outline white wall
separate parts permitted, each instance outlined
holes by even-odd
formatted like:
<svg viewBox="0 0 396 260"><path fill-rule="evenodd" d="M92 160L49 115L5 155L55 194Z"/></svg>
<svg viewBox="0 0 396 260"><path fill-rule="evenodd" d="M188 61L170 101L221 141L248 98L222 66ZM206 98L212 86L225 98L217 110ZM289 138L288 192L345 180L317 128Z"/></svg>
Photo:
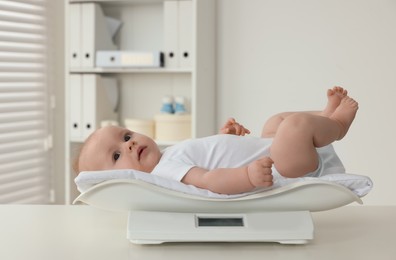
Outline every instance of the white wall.
<svg viewBox="0 0 396 260"><path fill-rule="evenodd" d="M395 163L396 131L396 57L396 1L388 0L299 0L218 0L217 12L218 16L217 32L218 120L218 126L230 116L234 116L252 130L254 135L259 135L264 121L273 113L290 110L310 110L323 108L326 102L325 91L334 85L341 85L348 89L351 96L358 100L360 104L358 115L346 139L336 143L336 148L346 167L348 172L371 176L375 185L373 191L363 200L367 205L396 205L396 170Z"/></svg>

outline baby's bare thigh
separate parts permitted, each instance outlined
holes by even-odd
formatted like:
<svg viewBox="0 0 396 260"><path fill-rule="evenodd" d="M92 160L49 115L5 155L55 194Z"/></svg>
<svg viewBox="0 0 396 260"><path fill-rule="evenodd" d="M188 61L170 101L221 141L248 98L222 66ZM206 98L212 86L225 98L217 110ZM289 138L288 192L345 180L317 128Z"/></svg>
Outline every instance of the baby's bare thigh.
<svg viewBox="0 0 396 260"><path fill-rule="evenodd" d="M275 115L269 118L264 125L262 131L261 137L266 138L273 138L277 132L278 129L280 124L281 124L286 117L292 114L292 112L284 112Z"/></svg>
<svg viewBox="0 0 396 260"><path fill-rule="evenodd" d="M290 129L287 134L283 134L282 130L278 132L273 140L270 150L271 158L274 162L274 166L279 172L282 176L292 178L301 177L307 174L316 170L319 164L319 157L316 149L312 143L311 139L304 140L306 139L298 135L294 136L292 129Z"/></svg>

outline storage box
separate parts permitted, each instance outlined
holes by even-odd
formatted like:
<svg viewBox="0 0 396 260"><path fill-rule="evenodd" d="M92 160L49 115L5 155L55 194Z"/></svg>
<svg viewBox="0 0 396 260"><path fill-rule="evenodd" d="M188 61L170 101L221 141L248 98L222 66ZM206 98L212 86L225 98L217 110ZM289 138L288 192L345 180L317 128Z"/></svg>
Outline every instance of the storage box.
<svg viewBox="0 0 396 260"><path fill-rule="evenodd" d="M179 141L191 138L191 115L187 114L180 115L170 114L159 114L155 116L155 136L157 141L170 141L168 142Z"/></svg>
<svg viewBox="0 0 396 260"><path fill-rule="evenodd" d="M136 132L147 136L153 139L155 138L154 122L153 120L137 119L125 119L124 121L125 127L134 132Z"/></svg>

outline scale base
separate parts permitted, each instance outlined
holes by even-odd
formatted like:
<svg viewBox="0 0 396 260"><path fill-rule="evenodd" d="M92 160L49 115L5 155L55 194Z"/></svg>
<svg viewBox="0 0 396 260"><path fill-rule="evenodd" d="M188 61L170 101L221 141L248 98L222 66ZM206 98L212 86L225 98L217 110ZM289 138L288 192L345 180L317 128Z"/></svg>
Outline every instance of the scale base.
<svg viewBox="0 0 396 260"><path fill-rule="evenodd" d="M167 242L275 242L283 244L304 244L313 239L314 228L310 212L306 211L268 212L233 214L218 214L182 213L162 212L130 211L128 219L127 237L133 244L161 244Z"/></svg>

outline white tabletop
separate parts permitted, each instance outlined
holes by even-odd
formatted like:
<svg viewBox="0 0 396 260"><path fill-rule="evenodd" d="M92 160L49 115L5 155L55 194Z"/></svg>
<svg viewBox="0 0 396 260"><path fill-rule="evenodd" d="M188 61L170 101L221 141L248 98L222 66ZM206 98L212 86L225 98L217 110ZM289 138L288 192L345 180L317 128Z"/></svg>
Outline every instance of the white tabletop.
<svg viewBox="0 0 396 260"><path fill-rule="evenodd" d="M114 259L120 260L127 259L211 259L215 258L226 259L303 259L371 259L392 260L396 259L396 207L349 206L325 212L313 213L313 217L315 225L315 236L314 240L305 245L282 245L275 243L171 243L159 245L133 245L126 238L127 213L112 212L95 209L89 206L58 206L48 205L44 206L0 205L0 259L8 260L31 259L66 259L70 260L77 259L89 260Z"/></svg>

